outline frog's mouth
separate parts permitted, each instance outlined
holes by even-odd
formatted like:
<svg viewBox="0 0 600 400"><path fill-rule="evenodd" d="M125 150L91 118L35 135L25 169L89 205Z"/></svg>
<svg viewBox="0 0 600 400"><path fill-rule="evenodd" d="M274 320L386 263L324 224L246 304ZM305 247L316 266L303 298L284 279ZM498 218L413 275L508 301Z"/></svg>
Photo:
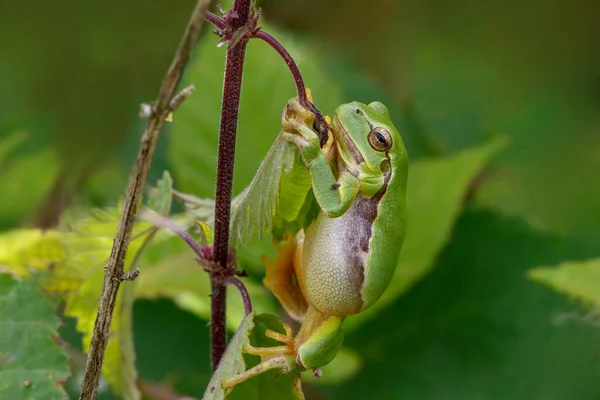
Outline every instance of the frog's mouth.
<svg viewBox="0 0 600 400"><path fill-rule="evenodd" d="M340 122L337 115L335 114L333 124L335 129L332 129L338 151L347 167L352 171L357 170L359 165L365 162L364 158Z"/></svg>

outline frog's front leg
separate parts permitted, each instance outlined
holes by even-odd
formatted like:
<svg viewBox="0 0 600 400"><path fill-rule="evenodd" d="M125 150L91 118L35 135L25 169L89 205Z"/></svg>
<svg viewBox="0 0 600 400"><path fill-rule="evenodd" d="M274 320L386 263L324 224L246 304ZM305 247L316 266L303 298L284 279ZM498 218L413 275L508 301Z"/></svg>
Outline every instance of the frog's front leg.
<svg viewBox="0 0 600 400"><path fill-rule="evenodd" d="M293 142L298 146L304 162L311 176L313 192L318 203L324 214L329 217L337 217L343 214L350 206L358 193L360 184L358 180L350 171L345 169L339 172L337 179L326 155L321 149L319 136L311 127L310 119L305 114L310 112L302 107L298 100L294 99L288 103L287 110L291 108L295 113L285 112L284 117L282 139Z"/></svg>

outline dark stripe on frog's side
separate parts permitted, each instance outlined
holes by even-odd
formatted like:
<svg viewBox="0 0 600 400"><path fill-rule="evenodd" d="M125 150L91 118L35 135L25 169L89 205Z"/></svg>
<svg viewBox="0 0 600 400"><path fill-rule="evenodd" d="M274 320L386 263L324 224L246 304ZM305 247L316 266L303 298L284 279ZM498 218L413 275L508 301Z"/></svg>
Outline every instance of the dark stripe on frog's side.
<svg viewBox="0 0 600 400"><path fill-rule="evenodd" d="M372 306L382 295L388 286L394 274L406 232L406 206L407 158L406 154L395 153L387 156L390 161L390 169L393 173L385 175L386 195L381 197L377 205L376 217L372 224L372 228L370 240L371 244L377 243L377 246L370 246L366 263L364 283L361 289L361 297L363 304L362 312Z"/></svg>
<svg viewBox="0 0 600 400"><path fill-rule="evenodd" d="M380 201L386 193L387 185L391 175L391 171L385 174L385 182L381 189L372 198L366 198L358 195L353 204L349 211L348 209L351 228L348 233L348 252L346 255L346 264L348 267L348 271L353 281L357 283L357 293L359 293L363 285L365 278L364 274L372 231L373 224L378 215L378 208ZM359 312L363 307L362 303L360 307L354 312Z"/></svg>

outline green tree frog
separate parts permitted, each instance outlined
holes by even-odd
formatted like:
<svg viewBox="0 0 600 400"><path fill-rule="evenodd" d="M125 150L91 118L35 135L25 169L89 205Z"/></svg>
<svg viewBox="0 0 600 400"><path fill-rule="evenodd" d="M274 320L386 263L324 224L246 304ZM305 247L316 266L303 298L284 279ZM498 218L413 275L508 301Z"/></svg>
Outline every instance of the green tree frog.
<svg viewBox="0 0 600 400"><path fill-rule="evenodd" d="M318 374L318 368L330 363L340 349L343 339L341 325L345 317L366 310L378 300L388 285L396 267L406 230L406 204L405 197L409 159L401 136L392 123L386 106L379 102L365 104L354 102L342 105L335 111L328 142L321 148L319 136L313 129L314 115L303 107L297 99L291 99L283 113L281 138L296 144L311 178L313 193L320 209L319 215L307 228L278 249L278 259L268 263L264 283L275 295L292 318L303 323L295 338L289 325L283 325L287 334L267 330L266 335L282 343L281 346L261 348L245 345L243 352L262 356L261 363L241 374L222 381L222 387L228 388L270 369L279 368L286 372L313 369Z"/></svg>

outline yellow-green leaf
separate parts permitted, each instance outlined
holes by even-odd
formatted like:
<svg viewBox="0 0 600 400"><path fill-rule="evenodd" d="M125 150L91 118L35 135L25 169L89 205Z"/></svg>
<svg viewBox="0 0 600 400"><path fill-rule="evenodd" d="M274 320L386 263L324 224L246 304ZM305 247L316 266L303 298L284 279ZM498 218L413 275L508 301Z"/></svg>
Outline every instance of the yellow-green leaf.
<svg viewBox="0 0 600 400"><path fill-rule="evenodd" d="M62 233L55 231L44 231L37 229L21 229L0 233L0 272L6 272L15 276L28 277L33 270L40 270L48 267L52 264L64 260L66 256L66 252L60 239Z"/></svg>
<svg viewBox="0 0 600 400"><path fill-rule="evenodd" d="M565 262L553 267L540 267L532 269L528 273L530 278L568 296L576 299L600 314L600 259L592 259L584 261L577 261Z"/></svg>
<svg viewBox="0 0 600 400"><path fill-rule="evenodd" d="M93 215L82 220L73 228L73 232L63 234L62 240L67 253L66 260L56 264L42 282L47 290L65 294L66 301L65 314L77 319L77 330L83 334L83 342L84 352L89 349L105 274L104 270L109 258L121 212L121 208L106 210L94 210ZM102 369L105 377L116 393L126 400L136 400L141 398L136 385L137 377L131 327L131 317L136 281L123 283L120 288L111 324L109 340ZM152 233L151 225L147 223L136 223L125 262L125 271L132 270L135 259L142 246Z"/></svg>

